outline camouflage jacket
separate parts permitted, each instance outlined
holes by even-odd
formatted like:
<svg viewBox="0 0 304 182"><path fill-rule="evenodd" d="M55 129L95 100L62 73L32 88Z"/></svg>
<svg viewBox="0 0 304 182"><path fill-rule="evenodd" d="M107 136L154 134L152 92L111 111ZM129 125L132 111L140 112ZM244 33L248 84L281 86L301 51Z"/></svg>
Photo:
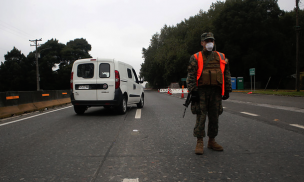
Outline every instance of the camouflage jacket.
<svg viewBox="0 0 304 182"><path fill-rule="evenodd" d="M189 92L198 90L196 83L197 75L198 63L193 54L190 58L189 64L188 66L187 87L189 91ZM224 69L224 74L225 90L232 91L231 84L231 76L230 72L228 58L226 61L225 71ZM204 62L204 68L205 66L207 61L205 60L210 59L212 60L217 59L215 60L219 61L219 56L215 52L211 54L206 53L202 51L203 58ZM214 56L212 58L208 57L210 56Z"/></svg>

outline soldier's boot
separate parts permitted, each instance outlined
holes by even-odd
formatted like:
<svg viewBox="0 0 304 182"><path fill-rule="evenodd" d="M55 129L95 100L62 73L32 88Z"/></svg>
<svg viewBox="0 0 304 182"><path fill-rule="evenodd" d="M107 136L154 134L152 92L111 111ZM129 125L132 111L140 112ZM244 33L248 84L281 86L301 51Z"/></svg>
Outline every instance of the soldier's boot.
<svg viewBox="0 0 304 182"><path fill-rule="evenodd" d="M197 142L195 150L195 154L200 155L204 154L203 153L203 138L197 138Z"/></svg>
<svg viewBox="0 0 304 182"><path fill-rule="evenodd" d="M215 143L215 138L209 138L208 144L208 148L212 149L216 151L223 151L223 147L216 142Z"/></svg>

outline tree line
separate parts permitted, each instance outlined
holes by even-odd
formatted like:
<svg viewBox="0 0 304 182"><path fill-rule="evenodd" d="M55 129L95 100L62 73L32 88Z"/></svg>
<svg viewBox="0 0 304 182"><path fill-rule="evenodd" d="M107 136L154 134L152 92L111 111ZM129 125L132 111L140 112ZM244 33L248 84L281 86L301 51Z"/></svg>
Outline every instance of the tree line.
<svg viewBox="0 0 304 182"><path fill-rule="evenodd" d="M40 90L56 90L69 89L70 78L72 66L74 61L80 58L91 58L89 51L91 50L91 46L86 39L81 38L79 39L75 39L70 41L65 44L59 43L59 41L55 39L48 40L48 41L36 49L40 56L38 60L40 80ZM32 91L37 90L36 73L36 51L31 52L26 56L19 50L15 47L5 55L5 61L0 64L0 92L11 91ZM55 65L59 65L58 69L54 71L53 69Z"/></svg>
<svg viewBox="0 0 304 182"><path fill-rule="evenodd" d="M182 86L181 78L187 78L187 67L189 62L190 56L202 50L200 36L203 32L213 32L215 37L216 50L224 53L229 60L230 64L230 69L232 77L244 77L245 82L250 82L249 69L254 67L256 71L256 80L263 89L271 76L268 88L287 88L294 87L296 81L293 77L296 72L296 33L295 29L296 21L296 15L295 10L288 12L281 10L278 5L277 0L226 0L226 2L219 2L213 3L207 11L202 10L196 15L182 21L175 26L169 26L165 25L161 29L160 33L155 33L151 38L149 47L142 49L144 61L141 67L140 74L149 84L152 88L162 88L166 87L173 82L179 82ZM303 32L300 32L299 44L300 46L300 66L303 70L304 49L302 48L304 41ZM304 27L304 11L299 9L299 19L300 27Z"/></svg>

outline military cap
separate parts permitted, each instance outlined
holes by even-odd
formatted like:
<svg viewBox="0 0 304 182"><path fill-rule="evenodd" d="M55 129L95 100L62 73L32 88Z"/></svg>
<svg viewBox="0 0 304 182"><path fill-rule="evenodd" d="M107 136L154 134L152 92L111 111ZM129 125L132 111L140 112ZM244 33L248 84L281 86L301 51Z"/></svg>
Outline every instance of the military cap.
<svg viewBox="0 0 304 182"><path fill-rule="evenodd" d="M205 32L207 33L203 33L201 36L201 41L203 41L207 39L211 39L215 40L214 36L212 32Z"/></svg>

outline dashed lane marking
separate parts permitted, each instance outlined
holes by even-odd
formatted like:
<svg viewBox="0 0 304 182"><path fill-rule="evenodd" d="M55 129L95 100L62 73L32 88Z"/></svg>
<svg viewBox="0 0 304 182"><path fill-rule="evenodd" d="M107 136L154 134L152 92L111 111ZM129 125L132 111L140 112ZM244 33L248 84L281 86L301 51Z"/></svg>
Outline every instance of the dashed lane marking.
<svg viewBox="0 0 304 182"><path fill-rule="evenodd" d="M243 114L254 116L259 116L259 115L251 113L245 112L240 112Z"/></svg>
<svg viewBox="0 0 304 182"><path fill-rule="evenodd" d="M230 102L237 103L246 104L258 106L271 108L273 109L277 109L289 111L304 113L304 109L302 108L291 107L285 106L274 105L268 104L262 104L250 102L240 101L229 99L224 102Z"/></svg>
<svg viewBox="0 0 304 182"><path fill-rule="evenodd" d="M65 109L72 107L73 106L69 106L67 107L66 107L54 110L47 112L46 112L32 116L25 118L24 118L17 120L1 124L0 123L0 127L6 125L14 123L28 119L32 118L46 114L57 111Z"/></svg>
<svg viewBox="0 0 304 182"><path fill-rule="evenodd" d="M123 179L123 182L139 182L139 178L135 178L137 179Z"/></svg>
<svg viewBox="0 0 304 182"><path fill-rule="evenodd" d="M304 126L296 124L289 124L292 126L304 129Z"/></svg>
<svg viewBox="0 0 304 182"><path fill-rule="evenodd" d="M137 109L135 116L135 119L140 119L141 117L141 109Z"/></svg>

